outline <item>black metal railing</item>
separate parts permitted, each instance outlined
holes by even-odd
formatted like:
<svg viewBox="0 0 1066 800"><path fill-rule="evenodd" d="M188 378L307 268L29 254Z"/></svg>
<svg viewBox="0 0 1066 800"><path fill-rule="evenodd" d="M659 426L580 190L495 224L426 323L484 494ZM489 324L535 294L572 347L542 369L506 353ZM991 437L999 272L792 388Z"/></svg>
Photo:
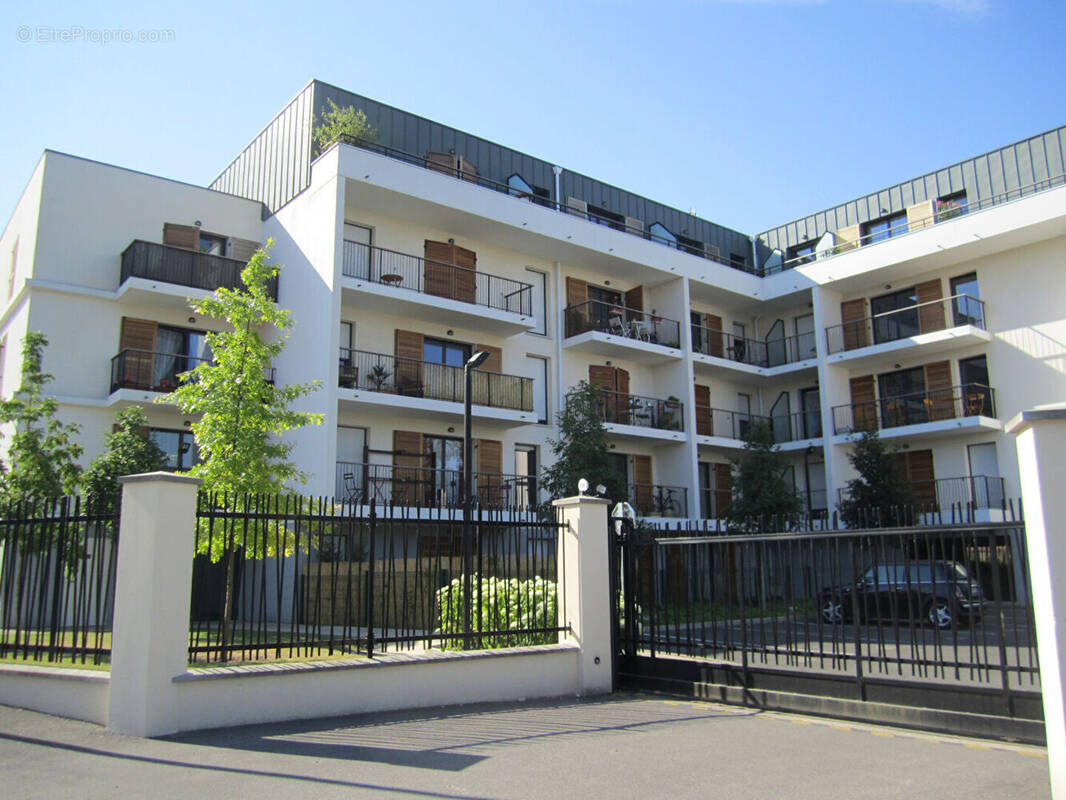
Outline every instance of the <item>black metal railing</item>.
<svg viewBox="0 0 1066 800"><path fill-rule="evenodd" d="M530 316L533 312L533 286L527 283L448 263L356 242L344 240L342 272L346 276L397 288L409 289L417 292Z"/></svg>
<svg viewBox="0 0 1066 800"><path fill-rule="evenodd" d="M935 509L948 509L955 507L978 509L1004 509L1007 505L1007 500L1004 477L979 475L966 477L942 478L925 481L911 481L910 486L918 507L929 512ZM841 487L838 491L838 499L843 500L847 494L847 490Z"/></svg>
<svg viewBox="0 0 1066 800"><path fill-rule="evenodd" d="M813 333L762 340L751 339L698 325L692 325L693 352L759 367L772 367L816 358L816 341Z"/></svg>
<svg viewBox="0 0 1066 800"><path fill-rule="evenodd" d="M78 497L55 500L26 500L3 507L0 517L0 660L42 661L69 665L102 664L110 660L118 539L119 510L117 502L91 506Z"/></svg>
<svg viewBox="0 0 1066 800"><path fill-rule="evenodd" d="M181 383L181 375L210 360L193 356L133 349L125 349L111 359L111 393L120 389L134 389L165 393L173 392ZM269 384L274 385L276 381L276 368L270 367L264 369L264 379Z"/></svg>
<svg viewBox="0 0 1066 800"><path fill-rule="evenodd" d="M687 516L687 487L646 484L628 484L627 491L629 501L639 515L678 518Z"/></svg>
<svg viewBox="0 0 1066 800"><path fill-rule="evenodd" d="M590 300L565 308L566 337L572 337L590 331L597 331L635 340L680 348L680 325L677 321L617 304L594 300Z"/></svg>
<svg viewBox="0 0 1066 800"><path fill-rule="evenodd" d="M468 166L464 170L464 162L457 162L455 166L450 166L428 158L357 137L340 136L341 142L454 177L547 208L633 235L752 274L763 274L758 270L745 262L718 255L712 250L683 243L673 239L650 232L641 221L639 225L632 225L621 215L605 216L589 210L585 206L525 192L509 184L480 176Z"/></svg>
<svg viewBox="0 0 1066 800"><path fill-rule="evenodd" d="M196 540L199 568L194 568L188 659L193 666L220 661L249 662L379 653L400 650L482 649L555 643L564 629L556 610L557 524L478 509L467 526L458 513L446 518L426 519L373 505L363 513L344 513L356 507L342 502L293 496L247 496L237 503L231 498L201 496L198 504Z"/></svg>
<svg viewBox="0 0 1066 800"><path fill-rule="evenodd" d="M719 409L701 405L696 405L697 435L712 436L734 439L744 439L751 425L757 423L769 426L775 442L780 443L822 437L822 427L820 411L797 412L785 415L775 415L769 416Z"/></svg>
<svg viewBox="0 0 1066 800"><path fill-rule="evenodd" d="M462 509L466 493L463 484L463 473L460 468L450 469L351 462L336 462L335 497L346 503L366 506L373 502L383 507L394 505L438 509ZM519 512L531 511L542 501L536 476L483 472L474 472L475 505L487 509L502 509Z"/></svg>
<svg viewBox="0 0 1066 800"><path fill-rule="evenodd" d="M684 431L684 404L676 398L661 399L605 390L600 390L597 401L599 417L603 422L678 431Z"/></svg>
<svg viewBox="0 0 1066 800"><path fill-rule="evenodd" d="M984 198L975 200L966 199L964 203L951 202L938 204L932 215L924 218L903 220L892 226L863 234L854 241L843 240L815 254L803 254L782 261L779 266L767 267L763 270L767 275L798 267L811 262L832 257L848 251L912 233L967 214L1004 204L1066 184L1066 174L1060 174Z"/></svg>
<svg viewBox="0 0 1066 800"><path fill-rule="evenodd" d="M905 394L861 403L833 407L834 433L841 434L882 429L976 416L996 418L995 395L994 389L983 384L971 383L945 389Z"/></svg>
<svg viewBox="0 0 1066 800"><path fill-rule="evenodd" d="M717 666L813 673L822 681L855 681L863 698L866 682L882 681L881 698L893 681L896 692L922 683L984 691L1003 702L1002 713L1012 715L1016 691L1040 691L1032 598L1029 588L1024 525L1013 522L884 530L780 532L756 535L712 535L707 528L680 530L650 540L630 536L622 545L623 604L629 610L619 646L625 656L657 659L670 656L715 660Z"/></svg>
<svg viewBox="0 0 1066 800"><path fill-rule="evenodd" d="M211 291L219 288L244 289L241 273L247 262L221 256L139 240L134 240L122 254L120 284L131 278L141 278ZM278 299L278 279L276 275L267 282L268 292L273 301Z"/></svg>
<svg viewBox="0 0 1066 800"><path fill-rule="evenodd" d="M465 375L462 367L346 348L340 348L339 383L340 387L454 402L465 402ZM472 403L476 405L523 411L533 411L533 380L526 377L474 370L472 377Z"/></svg>
<svg viewBox="0 0 1066 800"><path fill-rule="evenodd" d="M926 333L964 325L971 325L986 330L984 301L966 294L960 294L911 306L827 327L826 332L828 352L833 353L886 343Z"/></svg>

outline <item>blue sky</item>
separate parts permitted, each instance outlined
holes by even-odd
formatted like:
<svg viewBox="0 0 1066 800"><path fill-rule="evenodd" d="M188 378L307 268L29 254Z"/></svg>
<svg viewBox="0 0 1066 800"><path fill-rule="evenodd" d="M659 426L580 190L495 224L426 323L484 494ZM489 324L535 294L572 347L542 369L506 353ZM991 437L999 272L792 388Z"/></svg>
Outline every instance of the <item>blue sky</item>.
<svg viewBox="0 0 1066 800"><path fill-rule="evenodd" d="M0 15L0 88L6 101L5 125L0 126L0 218L6 220L41 152L46 147L198 184L208 183L309 79L315 77L549 160L750 233L1066 122L1065 15L1062 2L1023 0L597 0L466 3L328 2L309 3L77 3L4 4ZM113 31L169 32L170 42L100 42Z"/></svg>

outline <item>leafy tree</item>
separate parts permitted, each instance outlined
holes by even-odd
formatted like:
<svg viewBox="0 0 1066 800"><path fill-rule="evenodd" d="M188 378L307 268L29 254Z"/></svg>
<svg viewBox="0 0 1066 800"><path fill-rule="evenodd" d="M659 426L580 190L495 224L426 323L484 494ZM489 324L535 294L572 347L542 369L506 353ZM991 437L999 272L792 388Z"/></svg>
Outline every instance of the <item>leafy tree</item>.
<svg viewBox="0 0 1066 800"><path fill-rule="evenodd" d="M344 137L356 138L371 141L377 140L378 130L368 122L365 112L350 106L339 108L332 99L328 100L330 108L321 115L320 122L313 130L313 142L316 153L321 153L333 142Z"/></svg>
<svg viewBox="0 0 1066 800"><path fill-rule="evenodd" d="M913 508L916 498L901 469L894 450L890 450L875 432L865 432L855 443L853 451L847 456L860 477L850 480L845 489L845 496L838 504L842 521L849 527L882 527L900 524Z"/></svg>
<svg viewBox="0 0 1066 800"><path fill-rule="evenodd" d="M306 477L289 458L292 445L277 438L286 432L310 424L321 424L321 415L291 410L292 403L315 390L319 384L275 386L267 378L273 361L282 350L292 324L289 311L278 307L271 299L266 284L279 273L279 267L268 263L267 252L274 244L269 240L265 249L258 250L241 273L245 289L219 289L210 297L192 304L197 314L227 322L230 329L205 335L213 359L180 376L182 384L165 399L187 413L201 416L192 426L201 459L188 473L203 480L203 487L217 507L240 512L254 495L280 493L286 483L306 481ZM208 554L213 562L227 558L222 643L228 645L236 551L243 548L253 558L289 555L295 550L295 532L282 527L252 523L241 527L239 542L236 521L230 520L223 532L197 536L197 553Z"/></svg>
<svg viewBox="0 0 1066 800"><path fill-rule="evenodd" d="M613 501L625 500L627 495L624 477L612 469L606 439L606 429L602 421L603 391L582 380L567 393L564 408L557 413L556 418L561 437L557 440L548 440L556 461L543 471L543 482L551 498L555 499L578 494L578 480L585 477L593 488L602 483L607 489L606 496Z"/></svg>
<svg viewBox="0 0 1066 800"><path fill-rule="evenodd" d="M166 465L166 455L146 434L148 422L143 410L138 406L129 406L116 416L117 429L107 437L107 449L94 459L83 475L83 486L91 510L109 509L121 490L117 479L124 475L155 471Z"/></svg>
<svg viewBox="0 0 1066 800"><path fill-rule="evenodd" d="M732 460L735 475L733 500L725 511L729 529L759 532L768 527L794 525L801 509L800 497L785 476L789 465L787 458L775 444L772 427L764 421L751 421L744 435L744 451L740 457Z"/></svg>
<svg viewBox="0 0 1066 800"><path fill-rule="evenodd" d="M80 427L73 423L64 423L54 417L59 404L55 397L43 396L44 387L53 380L53 375L42 372L42 354L49 341L41 332L30 331L25 336L22 346L21 385L11 398L0 403L0 423L15 426L7 456L9 462L2 475L2 494L7 503L26 498L53 499L76 492L82 468L76 463L84 448L74 439Z"/></svg>

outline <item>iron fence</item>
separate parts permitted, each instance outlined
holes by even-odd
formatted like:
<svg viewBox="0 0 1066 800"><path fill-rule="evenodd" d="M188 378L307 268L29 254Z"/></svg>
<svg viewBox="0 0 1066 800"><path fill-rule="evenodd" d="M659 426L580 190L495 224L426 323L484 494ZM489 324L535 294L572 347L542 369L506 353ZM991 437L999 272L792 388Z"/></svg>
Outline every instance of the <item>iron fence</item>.
<svg viewBox="0 0 1066 800"><path fill-rule="evenodd" d="M354 462L336 462L335 496L345 503L367 506L372 502L384 507L396 505L436 509L462 509L464 501L463 472L459 469L430 468ZM483 472L474 472L475 506L490 509L502 509L518 512L533 511L541 499L536 476Z"/></svg>
<svg viewBox="0 0 1066 800"><path fill-rule="evenodd" d="M597 399L597 408L600 419L604 422L665 430L684 431L684 404L675 398L671 399L662 399L604 390L600 390Z"/></svg>
<svg viewBox="0 0 1066 800"><path fill-rule="evenodd" d="M521 521L500 511L475 510L467 523L459 513L436 519L423 519L402 509L381 509L372 501L367 514L356 515L334 500L275 495L234 498L200 495L197 512L197 562L193 578L189 660L193 665L219 661L264 661L405 650L471 649L554 643L563 629L556 611L557 525L528 516Z"/></svg>
<svg viewBox="0 0 1066 800"><path fill-rule="evenodd" d="M163 353L145 350L125 349L111 359L111 393L121 389L131 389L167 393L172 392L182 384L182 375L192 370L202 363L210 362L210 359L176 353ZM272 386L276 379L276 369L272 367L264 368L264 380Z"/></svg>
<svg viewBox="0 0 1066 800"><path fill-rule="evenodd" d="M970 325L986 330L984 301L966 294L960 294L845 322L826 328L827 347L830 354L894 341L955 326Z"/></svg>
<svg viewBox="0 0 1066 800"><path fill-rule="evenodd" d="M241 274L247 262L220 256L135 239L122 254L120 284L131 278L141 278L212 291L219 288L245 289ZM278 277L274 276L267 283L268 294L275 302L278 298Z"/></svg>
<svg viewBox="0 0 1066 800"><path fill-rule="evenodd" d="M0 522L0 659L49 662L73 665L100 664L109 661L117 558L119 510L117 502L92 507L79 497L54 500L26 500L4 507Z"/></svg>
<svg viewBox="0 0 1066 800"><path fill-rule="evenodd" d="M623 306L619 304L595 300L588 301L567 307L565 311L566 337L571 337L590 331L595 331L674 348L680 348L680 323L674 320Z"/></svg>
<svg viewBox="0 0 1066 800"><path fill-rule="evenodd" d="M969 383L953 387L886 397L876 400L833 407L834 434L844 434L976 416L996 418L995 389L983 384Z"/></svg>
<svg viewBox="0 0 1066 800"><path fill-rule="evenodd" d="M393 287L409 289L422 293L530 316L533 312L533 285L478 270L357 242L344 240L342 273L346 276Z"/></svg>
<svg viewBox="0 0 1066 800"><path fill-rule="evenodd" d="M942 478L925 481L912 481L910 486L920 507L948 508L956 506L975 509L1005 509L1008 501L1004 478L999 476L976 475L966 477ZM847 490L841 487L838 491L838 499L843 500L847 494Z"/></svg>

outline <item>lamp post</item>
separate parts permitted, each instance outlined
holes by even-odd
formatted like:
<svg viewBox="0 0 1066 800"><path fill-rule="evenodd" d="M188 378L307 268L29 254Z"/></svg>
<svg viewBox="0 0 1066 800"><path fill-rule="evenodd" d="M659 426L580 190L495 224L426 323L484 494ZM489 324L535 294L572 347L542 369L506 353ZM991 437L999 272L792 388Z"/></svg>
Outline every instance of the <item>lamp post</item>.
<svg viewBox="0 0 1066 800"><path fill-rule="evenodd" d="M470 644L472 599L473 543L471 526L474 496L472 419L472 372L490 356L487 351L477 351L464 364L465 393L464 398L463 505L463 533L462 537L463 555L463 606L464 610L463 631L463 648L468 649Z"/></svg>

